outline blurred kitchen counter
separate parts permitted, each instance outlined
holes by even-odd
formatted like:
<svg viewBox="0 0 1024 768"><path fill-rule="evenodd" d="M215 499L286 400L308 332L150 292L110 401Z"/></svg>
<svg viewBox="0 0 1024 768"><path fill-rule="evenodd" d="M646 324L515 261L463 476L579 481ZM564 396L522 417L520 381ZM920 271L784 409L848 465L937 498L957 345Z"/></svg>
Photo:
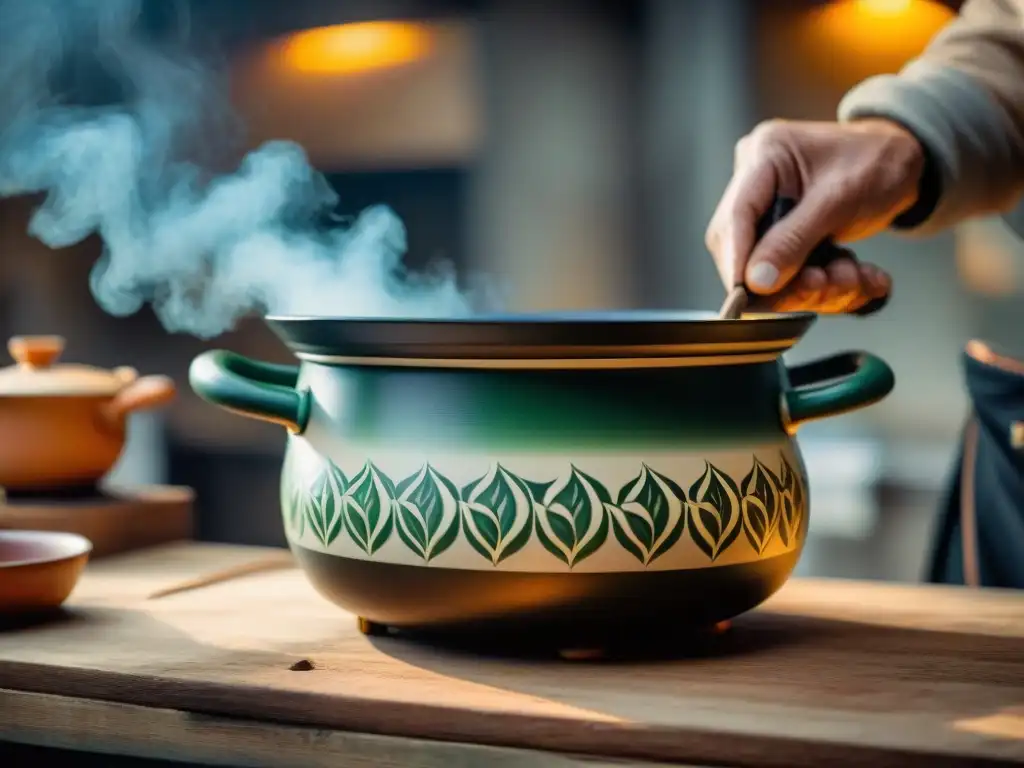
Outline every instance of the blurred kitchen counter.
<svg viewBox="0 0 1024 768"><path fill-rule="evenodd" d="M454 651L391 637L360 635L354 616L320 599L285 551L182 543L90 564L63 617L0 634L0 741L226 765L277 766L312 765L444 767L458 765L550 768L711 764L752 768L1024 765L1024 600L1009 591L793 578L762 607L740 618L701 653L596 664ZM246 576L210 583L210 574L249 565Z"/></svg>

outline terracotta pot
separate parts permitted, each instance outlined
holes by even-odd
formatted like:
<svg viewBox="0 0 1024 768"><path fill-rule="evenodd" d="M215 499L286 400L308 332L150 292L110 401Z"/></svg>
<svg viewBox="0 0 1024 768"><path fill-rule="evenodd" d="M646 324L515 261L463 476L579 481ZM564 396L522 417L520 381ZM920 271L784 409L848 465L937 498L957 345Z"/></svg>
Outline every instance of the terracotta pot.
<svg viewBox="0 0 1024 768"><path fill-rule="evenodd" d="M794 436L799 424L870 405L888 394L895 382L890 367L872 355L858 351L787 369L779 357L810 328L813 314L769 315L720 322L709 313L626 313L622 314L470 319L466 321L343 320L275 317L267 321L302 362L300 368L258 363L221 350L203 354L192 363L189 380L202 398L233 411L283 425L290 431L280 498L289 545L318 591L373 624L400 628L467 631L479 629L565 636L665 631L714 625L759 605L786 581L800 556L808 524L807 478Z"/></svg>
<svg viewBox="0 0 1024 768"><path fill-rule="evenodd" d="M16 364L0 371L0 484L8 493L22 491L47 491L95 485L116 463L124 448L127 416L132 412L162 405L173 399L175 392L174 382L166 376L148 376L140 378L133 368L121 367L111 371L80 365L56 363L64 348L64 340L56 336L24 336L10 339L7 347Z"/></svg>

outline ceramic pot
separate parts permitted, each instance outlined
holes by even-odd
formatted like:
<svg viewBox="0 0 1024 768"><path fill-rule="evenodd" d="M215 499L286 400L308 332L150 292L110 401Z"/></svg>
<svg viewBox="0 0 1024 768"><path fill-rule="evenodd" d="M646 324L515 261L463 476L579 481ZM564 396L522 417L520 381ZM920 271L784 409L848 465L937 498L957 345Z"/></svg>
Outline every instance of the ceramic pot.
<svg viewBox="0 0 1024 768"><path fill-rule="evenodd" d="M793 436L799 424L869 405L885 396L894 385L892 370L874 355L850 352L788 370L779 359L811 326L813 314L771 315L721 322L706 314L628 313L617 315L486 318L445 322L268 318L269 325L302 362L298 367L264 364L224 351L205 352L192 363L189 380L200 397L240 414L281 424L289 433L281 484L281 503L288 542L309 579L324 596L372 623L389 627L446 630L498 629L589 633L645 626L669 629L711 625L756 607L784 583L800 556L808 524L807 477Z"/></svg>
<svg viewBox="0 0 1024 768"><path fill-rule="evenodd" d="M0 485L8 492L50 492L92 487L111 469L121 455L125 442L127 417L132 412L165 404L175 397L175 387L172 380L164 376L139 377L134 368L122 367L111 371L80 365L56 363L64 347L64 340L56 336L27 336L11 338L7 347L16 364L0 371Z"/></svg>

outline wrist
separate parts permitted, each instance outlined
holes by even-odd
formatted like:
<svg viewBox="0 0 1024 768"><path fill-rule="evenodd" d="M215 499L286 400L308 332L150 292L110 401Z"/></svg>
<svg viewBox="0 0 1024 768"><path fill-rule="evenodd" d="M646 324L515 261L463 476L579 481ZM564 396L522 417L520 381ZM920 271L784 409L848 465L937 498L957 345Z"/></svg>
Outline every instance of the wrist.
<svg viewBox="0 0 1024 768"><path fill-rule="evenodd" d="M891 152L892 162L902 169L900 175L906 178L909 188L905 203L898 214L893 218L892 226L897 229L912 229L924 223L934 212L941 196L942 178L933 154L928 147L915 132L899 121L888 118L866 116L852 120L849 124L890 137L893 143Z"/></svg>

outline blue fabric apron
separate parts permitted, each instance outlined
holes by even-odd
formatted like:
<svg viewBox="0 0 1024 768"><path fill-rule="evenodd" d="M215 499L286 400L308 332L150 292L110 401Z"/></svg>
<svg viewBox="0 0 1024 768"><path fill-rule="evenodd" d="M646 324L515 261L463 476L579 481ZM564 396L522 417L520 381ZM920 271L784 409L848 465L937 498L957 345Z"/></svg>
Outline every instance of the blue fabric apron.
<svg viewBox="0 0 1024 768"><path fill-rule="evenodd" d="M957 464L942 508L928 574L930 582L978 586L1024 589L1024 360L1018 360L973 341L964 352L963 361L972 412L965 426Z"/></svg>

